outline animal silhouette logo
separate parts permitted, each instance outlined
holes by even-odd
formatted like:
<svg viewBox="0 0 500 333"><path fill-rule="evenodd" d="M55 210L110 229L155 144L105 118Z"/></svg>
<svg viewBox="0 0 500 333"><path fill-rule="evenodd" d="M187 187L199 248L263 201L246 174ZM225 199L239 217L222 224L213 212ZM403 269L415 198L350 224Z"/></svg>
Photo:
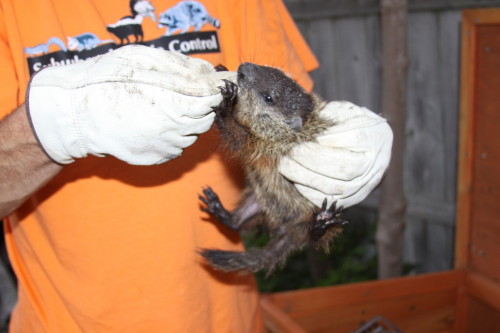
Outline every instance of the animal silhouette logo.
<svg viewBox="0 0 500 333"><path fill-rule="evenodd" d="M33 56L42 55L48 53L49 53L49 49L51 45L55 44L56 45L63 51L67 51L66 45L64 43L60 38L56 37L50 37L46 43L41 43L32 47L25 47L23 52L29 56Z"/></svg>
<svg viewBox="0 0 500 333"><path fill-rule="evenodd" d="M130 43L129 36L133 35L135 38L135 43L143 42L143 35L142 22L145 17L150 17L154 21L156 21L156 17L154 11L155 9L149 1L145 0L131 0L129 5L133 16L126 16L115 23L107 26L107 31L113 34L120 39L120 45L123 45L125 40L127 44Z"/></svg>
<svg viewBox="0 0 500 333"><path fill-rule="evenodd" d="M209 24L216 28L220 28L220 21L217 19L212 17L201 3L197 1L182 1L160 14L158 22L159 22L158 27L160 28L167 27L164 36L169 36L177 32L185 33L193 26L195 31L199 31L204 25Z"/></svg>
<svg viewBox="0 0 500 333"><path fill-rule="evenodd" d="M77 51L90 50L100 45L108 43L114 43L114 41L110 39L106 40L100 40L95 34L91 33L85 33L80 35L72 37L68 36L68 49L72 51Z"/></svg>
<svg viewBox="0 0 500 333"><path fill-rule="evenodd" d="M130 14L111 24L105 25L110 37L114 36L120 40L116 43L114 39L102 39L95 33L84 28L84 32L76 35L66 36L66 43L58 37L50 37L47 42L24 48L30 75L45 67L51 66L66 65L91 58L130 43L138 43L148 46L186 54L215 53L220 53L218 33L215 29L206 29L210 26L219 29L221 25L220 20L211 16L203 4L198 1L178 1L175 5L162 7L162 12L158 17L158 22L154 31L147 31L152 34L144 39L143 20L149 17L153 22L157 22L157 16L151 0L123 0L128 2ZM83 26L87 22L81 22ZM205 26L205 31L201 31Z"/></svg>

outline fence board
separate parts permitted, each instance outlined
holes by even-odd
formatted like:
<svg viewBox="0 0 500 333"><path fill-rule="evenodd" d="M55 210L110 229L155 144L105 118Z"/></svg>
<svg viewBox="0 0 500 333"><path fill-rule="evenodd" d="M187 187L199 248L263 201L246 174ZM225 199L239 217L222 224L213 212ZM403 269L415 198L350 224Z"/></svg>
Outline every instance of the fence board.
<svg viewBox="0 0 500 333"><path fill-rule="evenodd" d="M377 15L380 11L380 0L289 0L285 0L289 9L293 13L295 18L301 20L313 20L323 18L331 18L360 16ZM470 8L475 8L500 7L500 0L409 0L409 9L410 13L422 11L439 11L458 10Z"/></svg>

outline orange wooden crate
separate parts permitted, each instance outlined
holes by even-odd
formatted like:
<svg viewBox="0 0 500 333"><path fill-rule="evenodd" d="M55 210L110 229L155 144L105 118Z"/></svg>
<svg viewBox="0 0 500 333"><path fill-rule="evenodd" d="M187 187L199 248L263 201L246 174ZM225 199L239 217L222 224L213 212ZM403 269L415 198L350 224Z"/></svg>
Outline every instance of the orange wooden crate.
<svg viewBox="0 0 500 333"><path fill-rule="evenodd" d="M500 9L464 10L462 25L460 142L457 206L456 261L454 270L441 273L352 284L262 295L261 301L266 327L269 332L350 332L377 315L383 316L405 332L449 332L500 333L500 141L498 137L500 133Z"/></svg>

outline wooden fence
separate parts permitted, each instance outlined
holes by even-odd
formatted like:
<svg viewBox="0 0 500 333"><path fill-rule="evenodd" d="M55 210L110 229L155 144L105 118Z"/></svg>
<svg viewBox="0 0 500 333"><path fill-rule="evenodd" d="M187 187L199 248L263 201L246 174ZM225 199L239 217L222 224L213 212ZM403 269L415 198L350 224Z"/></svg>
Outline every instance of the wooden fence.
<svg viewBox="0 0 500 333"><path fill-rule="evenodd" d="M407 111L404 185L408 202L404 260L417 265L416 271L420 273L451 269L453 262L459 108L459 77L461 10L466 8L489 7L500 7L500 1L482 0L409 0L408 42L409 63L407 89ZM302 32L321 64L321 69L312 73L317 93L329 100L348 100L381 113L381 45L379 0L284 0ZM377 210L378 196L376 191L361 206Z"/></svg>

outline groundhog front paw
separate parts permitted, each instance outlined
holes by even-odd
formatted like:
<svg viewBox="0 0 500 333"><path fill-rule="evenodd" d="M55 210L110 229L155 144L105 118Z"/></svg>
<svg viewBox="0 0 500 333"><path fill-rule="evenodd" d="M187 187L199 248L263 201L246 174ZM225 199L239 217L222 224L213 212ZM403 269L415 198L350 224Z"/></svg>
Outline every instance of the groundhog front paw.
<svg viewBox="0 0 500 333"><path fill-rule="evenodd" d="M348 224L348 222L340 217L344 207L337 207L336 202L333 202L331 206L327 209L327 199L325 198L322 204L321 208L316 215L315 220L312 226L310 234L312 240L317 241L322 238L325 233L331 228L335 226L342 226Z"/></svg>
<svg viewBox="0 0 500 333"><path fill-rule="evenodd" d="M235 104L238 91L238 86L234 83L228 80L222 80L226 83L224 87L219 87L222 95L223 99L218 106L212 107L212 108L218 117L224 117L230 114L233 106Z"/></svg>
<svg viewBox="0 0 500 333"><path fill-rule="evenodd" d="M238 90L238 86L233 82L225 79L223 80L225 83L225 87L220 87L221 93L224 99L232 105L234 103L237 96Z"/></svg>

